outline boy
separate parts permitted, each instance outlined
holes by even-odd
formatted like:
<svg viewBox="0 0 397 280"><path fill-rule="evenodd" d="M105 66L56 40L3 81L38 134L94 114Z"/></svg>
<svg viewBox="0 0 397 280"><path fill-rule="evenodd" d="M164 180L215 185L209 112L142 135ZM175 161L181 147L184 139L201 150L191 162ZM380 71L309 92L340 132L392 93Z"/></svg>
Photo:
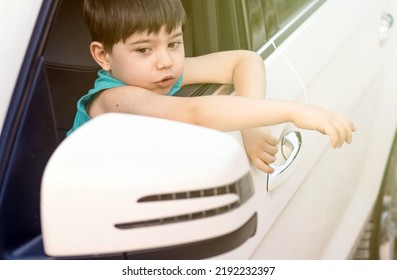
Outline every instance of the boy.
<svg viewBox="0 0 397 280"><path fill-rule="evenodd" d="M263 99L265 92L265 71L262 59L255 52L245 51L236 51L222 52L191 58L185 57L184 52L182 27L185 22L185 13L180 0L85 0L84 7L85 18L90 30L93 41L90 46L91 55L102 68L93 89L78 101L78 110L72 132L91 118L107 112L119 112L144 115L181 121L227 131L241 130L247 154L256 166L265 172L274 172L269 164L275 161L276 147L277 141L264 126L278 124L285 122L293 122L297 127L316 130L329 136L333 147L340 147L344 142L351 143L352 133L355 129L353 124L345 117L319 108L291 102ZM234 84L237 96L204 96L191 98L177 97L170 97L184 85L201 83Z"/></svg>

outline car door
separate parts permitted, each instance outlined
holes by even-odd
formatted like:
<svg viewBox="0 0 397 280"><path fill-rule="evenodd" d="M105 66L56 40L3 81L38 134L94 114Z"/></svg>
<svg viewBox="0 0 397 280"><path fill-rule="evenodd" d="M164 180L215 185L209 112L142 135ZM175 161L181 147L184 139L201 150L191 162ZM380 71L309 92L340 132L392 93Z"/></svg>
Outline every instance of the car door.
<svg viewBox="0 0 397 280"><path fill-rule="evenodd" d="M248 240L241 246L224 254L215 257L218 258L250 258L255 257L253 253L271 228L300 185L294 183L299 180L303 180L305 175L310 171L310 163L311 159L309 151L310 145L301 145L301 140L309 138L308 131L301 130L288 123L271 127L272 133L280 139L278 159L274 165L276 169L276 173L269 176L251 165L251 173L255 187L256 208L258 217L258 222L255 235ZM256 50L264 59L267 75L267 98L289 100L308 104L307 96L300 78L282 51L277 48L273 41L275 30L280 30L280 36L285 34L282 29L287 26L293 16L303 9L307 17L316 8L304 10L310 1L302 1L292 9L286 12L279 18L276 14L277 6L275 1L259 1L235 1L233 13L236 17L234 22L240 22L243 30L239 29L235 31L240 41L245 42L245 48ZM240 132L236 131L231 133L243 146L243 140ZM228 94L228 89L226 88L212 94ZM217 8L226 14L228 9L221 9ZM295 177L291 180L287 180L291 176Z"/></svg>
<svg viewBox="0 0 397 280"><path fill-rule="evenodd" d="M259 258L316 259L326 258L343 259L352 257L357 243L377 196L396 127L396 115L393 111L396 106L396 100L391 98L384 89L387 60L390 56L389 48L396 31L390 30L388 18L395 10L388 1L313 1L312 6L321 3L321 7L284 41L279 44L275 38L275 45L297 74L304 87L307 102L350 116L359 130L354 134L353 144L336 151L331 149L327 139L314 132L307 132L302 139L302 157L308 160L299 162L299 169L293 170L286 181L277 186L283 188L289 184L294 185L297 191L252 257Z"/></svg>

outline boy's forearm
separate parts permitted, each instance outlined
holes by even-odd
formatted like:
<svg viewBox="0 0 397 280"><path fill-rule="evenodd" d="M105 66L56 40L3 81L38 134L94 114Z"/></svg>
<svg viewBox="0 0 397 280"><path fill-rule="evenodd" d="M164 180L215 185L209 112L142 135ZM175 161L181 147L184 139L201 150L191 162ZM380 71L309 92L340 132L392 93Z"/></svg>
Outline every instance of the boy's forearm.
<svg viewBox="0 0 397 280"><path fill-rule="evenodd" d="M201 97L193 98L195 103L194 110L193 123L204 126L224 131L233 131L262 126L274 125L291 121L293 116L290 114L297 105L286 101L282 101L248 98L236 96L205 96Z"/></svg>
<svg viewBox="0 0 397 280"><path fill-rule="evenodd" d="M186 58L182 84L183 86L191 84L204 83L229 84L233 84L237 95L249 97L264 97L266 88L266 76L264 64L262 58L256 53L252 51L240 50L236 51L228 51L210 54L198 57Z"/></svg>
<svg viewBox="0 0 397 280"><path fill-rule="evenodd" d="M234 131L248 128L278 124L291 121L291 108L295 105L290 102L233 96L216 95L195 97L188 98L184 97L173 97L156 94L141 88L127 86L110 89L100 96L90 105L90 113L91 117L108 112L119 112L157 117L191 123L224 131Z"/></svg>
<svg viewBox="0 0 397 280"><path fill-rule="evenodd" d="M257 53L253 52L242 51L240 54L240 58L237 63L234 70L233 75L233 81L234 87L238 96L252 97L257 98L264 98L266 93L266 73L264 64L262 59Z"/></svg>
<svg viewBox="0 0 397 280"><path fill-rule="evenodd" d="M292 108L298 104L282 101L232 96L217 95L194 97L189 98L183 97L173 97L156 94L143 89L126 86L108 90L106 94L102 94L92 105L101 108L98 114L92 114L92 116L107 112L119 112L151 116L163 118L195 124L224 131L235 131L250 128L278 124L291 121L291 117Z"/></svg>
<svg viewBox="0 0 397 280"><path fill-rule="evenodd" d="M353 124L343 116L320 108L287 101L252 98L236 96L227 96L221 95L193 97L192 98L163 96L140 88L126 86L107 90L106 94L101 94L91 105L92 112L97 111L90 116L93 116L108 112L122 112L169 119L195 124L224 131L235 131L249 128L273 125L289 122L294 123L298 128L315 130L329 135L334 147L342 144L345 140L350 143L352 133L355 129Z"/></svg>
<svg viewBox="0 0 397 280"><path fill-rule="evenodd" d="M240 97L238 96L213 96L213 102L209 102L210 96L206 96L197 98L198 102L195 116L198 121L193 123L221 130L228 131L241 130L249 128L273 125L290 122L299 128L313 130L326 134L330 137L331 144L334 148L342 146L344 142L351 143L352 139L352 133L356 130L354 124L344 116L320 108L287 101Z"/></svg>

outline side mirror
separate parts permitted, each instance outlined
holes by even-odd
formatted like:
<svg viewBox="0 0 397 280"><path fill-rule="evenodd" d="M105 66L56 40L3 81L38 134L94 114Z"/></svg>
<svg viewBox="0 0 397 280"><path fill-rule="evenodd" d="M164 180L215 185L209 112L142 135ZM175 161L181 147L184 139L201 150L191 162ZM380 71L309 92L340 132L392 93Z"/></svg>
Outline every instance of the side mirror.
<svg viewBox="0 0 397 280"><path fill-rule="evenodd" d="M161 249L195 244L225 236L239 229L251 219L255 213L255 206L252 198L254 191L251 181L249 163L243 148L232 136L210 129L167 120L138 116L112 113L95 118L75 132L61 143L47 164L42 181L41 206L42 233L45 250L48 255L56 257L82 256L119 253L130 254ZM253 235L254 227L248 235Z"/></svg>

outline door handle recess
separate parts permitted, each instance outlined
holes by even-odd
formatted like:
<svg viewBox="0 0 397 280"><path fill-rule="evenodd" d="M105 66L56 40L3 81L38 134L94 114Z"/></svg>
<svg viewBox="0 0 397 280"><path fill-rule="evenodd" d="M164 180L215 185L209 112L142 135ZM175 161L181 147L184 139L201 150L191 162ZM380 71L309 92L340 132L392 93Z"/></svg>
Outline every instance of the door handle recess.
<svg viewBox="0 0 397 280"><path fill-rule="evenodd" d="M286 171L291 165L297 157L301 149L302 144L302 140L301 133L297 131L291 131L284 135L281 140L281 149L283 152L284 146L288 145L288 146L292 147L292 149L286 160L282 165L272 166L274 168L274 172L273 173L268 175L267 190L268 191L272 189L273 188L269 188L269 181L275 180L275 179L280 177L284 177L284 173L286 173Z"/></svg>
<svg viewBox="0 0 397 280"><path fill-rule="evenodd" d="M387 39L387 37L391 28L392 28L394 21L394 19L392 15L388 13L383 13L382 17L381 18L379 28L379 32L380 40L383 41L386 39Z"/></svg>

